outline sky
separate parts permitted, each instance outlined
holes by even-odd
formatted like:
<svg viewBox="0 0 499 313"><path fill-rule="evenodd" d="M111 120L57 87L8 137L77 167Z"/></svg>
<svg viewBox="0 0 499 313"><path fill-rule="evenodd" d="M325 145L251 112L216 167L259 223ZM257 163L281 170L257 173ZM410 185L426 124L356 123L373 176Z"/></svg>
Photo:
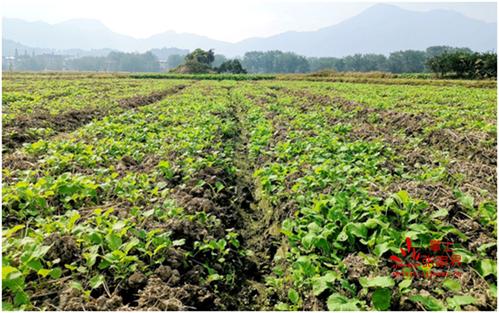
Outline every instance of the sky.
<svg viewBox="0 0 499 313"><path fill-rule="evenodd" d="M266 37L287 31L309 31L336 24L358 14L375 3L373 2L342 2L327 0L139 0L2 0L2 17L19 18L30 21L41 21L55 23L77 18L97 19L113 31L139 38L143 38L166 31L171 30L182 33L193 33L224 41L235 42L251 37ZM476 2L435 2L431 3L397 2L390 3L406 9L421 11L437 9L448 9L456 11L473 18L489 22L497 22L497 6L495 2L482 3Z"/></svg>

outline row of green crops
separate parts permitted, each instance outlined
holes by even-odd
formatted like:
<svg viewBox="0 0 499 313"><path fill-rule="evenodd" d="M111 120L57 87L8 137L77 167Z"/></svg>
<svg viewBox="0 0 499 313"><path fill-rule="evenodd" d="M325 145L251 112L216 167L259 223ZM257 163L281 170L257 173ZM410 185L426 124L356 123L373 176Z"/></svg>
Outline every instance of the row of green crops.
<svg viewBox="0 0 499 313"><path fill-rule="evenodd" d="M142 79L178 79L201 80L215 80L219 81L224 80L247 81L266 80L271 80L275 79L275 75L263 74L175 74L165 73L157 74L145 73L143 74L134 74L130 75L131 78Z"/></svg>
<svg viewBox="0 0 499 313"><path fill-rule="evenodd" d="M125 309L154 310L190 309L367 310L455 310L492 309L496 307L496 213L495 94L494 90L462 87L407 86L273 80L240 82L237 77L220 80L208 77L194 83L183 80L132 79L128 77L35 75L14 75L5 81L4 102L12 122L25 114L36 120L35 112L42 107L55 116L92 106L115 106L119 99L149 94L180 85L188 87L155 103L114 109L70 133L43 135L4 156L3 176L2 297L4 309L113 310ZM401 248L408 249L408 237L412 246L426 253L434 241L453 242L454 255L459 255L460 266L445 269L460 272L462 276L426 278L394 276L394 256L402 258ZM419 274L432 273L432 263L413 268Z"/></svg>
<svg viewBox="0 0 499 313"><path fill-rule="evenodd" d="M185 185L207 191L210 199L215 199L229 188L222 176L206 181L200 180L199 173L210 168L220 169L229 177L234 171L232 164L233 144L229 139L234 133L234 122L223 114L229 108L225 89L213 90L207 97L203 93L204 87L198 87L158 103L104 118L90 124L63 138L34 142L16 153L18 157L34 160L29 168L4 167L3 206L3 309L52 309L36 301L46 290L55 290L58 297L65 287L81 293L83 308L96 295L125 288L132 274L139 272L148 277L161 266L176 268L178 279L185 281L184 270L201 265L191 281L210 290L221 289L235 280L236 265L231 263L246 253L240 246L237 234L223 221L224 217L218 213L180 204L174 193ZM57 307L61 309L76 309L71 307ZM178 254L178 261L171 258Z"/></svg>
<svg viewBox="0 0 499 313"><path fill-rule="evenodd" d="M295 82L279 84L279 86L302 89L320 95L338 96L351 101L370 107L417 114L423 118L428 116L436 119L435 127L479 131L495 134L496 130L495 120L496 112L497 93L495 89L466 88L458 87L412 86L388 86L372 84L326 83Z"/></svg>
<svg viewBox="0 0 499 313"><path fill-rule="evenodd" d="M151 81L122 80L114 78L101 79L97 80L92 78L76 79L43 79L20 75L11 77L4 78L2 103L3 113L2 117L3 127L3 152L10 152L24 143L35 141L42 138L47 138L61 132L71 131L89 122L95 118L101 118L106 115L119 113L130 108L147 104L169 94L177 92L188 83L176 81L161 82Z"/></svg>
<svg viewBox="0 0 499 313"><path fill-rule="evenodd" d="M310 82L319 82L340 83L359 84L382 85L381 87L391 85L406 86L430 86L439 87L452 86L464 88L470 88L497 89L497 80L468 80L446 79L434 79L436 78L425 74L408 73L402 74L394 74L382 72L360 73L362 72L327 72L323 73L319 72L310 74L290 74L278 75L277 78L281 80L298 80Z"/></svg>
<svg viewBox="0 0 499 313"><path fill-rule="evenodd" d="M295 90L297 86L279 83L255 90L253 86L243 90L247 93L247 100L241 99L249 108L246 127L252 130L249 142L250 160L254 165L255 184L260 187L261 201L271 203L274 210L286 210L280 225L284 238L279 251L274 257L274 273L267 277L267 288L281 298L275 309L328 309L332 310L367 309L416 309L420 306L426 309L459 309L465 305L476 305L482 308L492 308L495 301L495 237L496 231L495 196L481 203L474 203L473 199L456 189L455 198L459 211L465 212L474 223L478 223L489 237L478 245L474 245L477 233L466 236L464 224L450 222L456 213L452 207L436 209L432 204L411 196L412 190L403 190L390 194L380 192L405 179L431 185L431 181L407 171L402 157L380 140L363 141L351 136L351 131L356 125L348 123L352 113L330 104L308 102L305 98L289 95L289 90ZM389 255L400 253L399 249L404 243L407 236L419 247L427 247L431 240L451 240L456 243L455 253L462 257L463 271L485 279L487 284L468 286L466 282L450 278L425 286L422 281L392 277ZM353 89L361 85L343 85ZM327 90L330 85L319 86ZM449 105L447 110L455 110Z"/></svg>
<svg viewBox="0 0 499 313"><path fill-rule="evenodd" d="M47 114L56 115L72 110L87 109L94 107L109 107L116 106L119 99L140 95L146 95L169 88L180 83L175 81L169 82L160 82L156 80L117 79L113 78L96 80L91 78L87 79L72 80L60 79L34 79L30 77L21 76L15 79L4 79L2 98L3 120L4 125L15 124L17 118L21 115L25 117L42 111Z"/></svg>

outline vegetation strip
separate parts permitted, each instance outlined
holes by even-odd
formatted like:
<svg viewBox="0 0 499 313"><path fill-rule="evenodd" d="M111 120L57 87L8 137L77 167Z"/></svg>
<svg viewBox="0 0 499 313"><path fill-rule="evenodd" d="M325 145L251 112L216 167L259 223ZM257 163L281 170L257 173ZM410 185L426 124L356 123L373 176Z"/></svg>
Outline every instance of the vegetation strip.
<svg viewBox="0 0 499 313"><path fill-rule="evenodd" d="M51 128L51 135L53 134L71 131L78 128L96 118L112 114L118 109L128 109L150 104L158 101L169 95L174 94L185 88L185 85L179 85L163 91L153 93L143 96L134 96L129 98L119 99L117 107L112 108L104 107L95 107L68 111L55 115L45 112L36 113L31 116L27 115L20 115L10 122L8 126L4 127L3 135L2 137L4 149L10 150L18 147L27 142L32 142L43 137L43 134L38 133L30 133L30 129L35 128Z"/></svg>
<svg viewBox="0 0 499 313"><path fill-rule="evenodd" d="M23 145L3 167L3 305L5 309L88 310L234 310L249 309L308 310L491 309L495 306L496 199L484 190L494 189L495 182L478 183L479 175L469 170L451 173L466 164L482 171L487 180L495 155L485 158L470 155L471 147L459 141L463 154L431 143L421 149L416 148L434 126L467 135L477 132L491 136L495 131L494 124L466 122L466 117L483 110L490 119L489 94L481 102L472 89L431 89L419 98L410 98L418 103L399 110L394 103L412 92L394 87L384 96L387 102L361 105L355 92L376 93L361 86L315 83L305 88L301 82L224 80L220 81L201 81L163 99L137 97L121 105L132 106L139 101L137 109L117 111L66 134ZM451 241L462 260L461 277L431 278L393 276L391 256L400 256L400 249L406 247L408 237L418 249L426 249L432 240ZM419 111L435 105L424 98L460 91L475 102L476 110L463 113L463 123L440 123L455 110L452 101L430 116ZM432 268L440 274L453 268ZM417 267L416 273L428 272L428 268Z"/></svg>

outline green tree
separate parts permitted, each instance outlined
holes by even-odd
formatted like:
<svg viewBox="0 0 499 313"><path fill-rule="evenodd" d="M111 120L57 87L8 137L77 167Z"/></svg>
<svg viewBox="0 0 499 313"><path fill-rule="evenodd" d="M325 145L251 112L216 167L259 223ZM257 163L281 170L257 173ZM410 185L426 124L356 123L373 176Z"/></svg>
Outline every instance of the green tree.
<svg viewBox="0 0 499 313"><path fill-rule="evenodd" d="M419 73L425 71L426 56L425 52L421 51L411 50L402 51L391 53L388 59L388 68L390 72L397 73Z"/></svg>
<svg viewBox="0 0 499 313"><path fill-rule="evenodd" d="M430 70L441 77L448 76L459 78L490 78L497 77L497 54L488 52L489 53L474 53L461 50L456 50L452 52L446 52L428 59L427 61L427 65Z"/></svg>
<svg viewBox="0 0 499 313"><path fill-rule="evenodd" d="M472 53L472 52L473 51L468 48L461 48L446 46L431 46L426 49L426 55L427 59L433 58L433 57L441 55L445 53L455 52L459 52Z"/></svg>
<svg viewBox="0 0 499 313"><path fill-rule="evenodd" d="M274 50L275 51L260 52L256 51L248 52L243 56L242 64L249 72L254 73L299 73L308 72L310 68L309 64L306 58L290 52L285 52Z"/></svg>
<svg viewBox="0 0 499 313"><path fill-rule="evenodd" d="M235 59L233 60L228 60L224 62L217 68L217 72L222 73L244 74L248 73L247 72L242 66L239 60Z"/></svg>
<svg viewBox="0 0 499 313"><path fill-rule="evenodd" d="M196 62L204 64L209 65L215 60L215 57L213 49L206 51L202 49L198 48L189 54L187 54L185 58L186 62Z"/></svg>

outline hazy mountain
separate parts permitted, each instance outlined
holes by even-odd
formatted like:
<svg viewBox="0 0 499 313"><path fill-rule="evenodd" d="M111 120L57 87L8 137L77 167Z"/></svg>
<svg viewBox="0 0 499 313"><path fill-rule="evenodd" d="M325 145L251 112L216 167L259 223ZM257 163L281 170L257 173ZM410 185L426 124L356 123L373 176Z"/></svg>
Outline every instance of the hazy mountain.
<svg viewBox="0 0 499 313"><path fill-rule="evenodd" d="M392 5L380 4L371 7L354 17L335 25L314 31L302 32L288 32L265 38L250 38L234 44L216 40L197 35L168 31L147 38L139 39L113 32L100 22L93 20L72 20L52 25L44 22L28 22L17 19L3 18L3 39L10 39L29 46L53 49L98 49L107 48L128 51L143 51L155 48L172 47L191 50L199 47L205 49L214 48L216 52L230 56L241 55L248 51L259 51L274 50L291 51L308 56L343 56L358 53L387 53L399 50L412 49L423 49L433 45L443 45L465 47L478 51L496 50L496 23L489 23L469 18L453 11L439 10L424 12L409 11Z"/></svg>
<svg viewBox="0 0 499 313"><path fill-rule="evenodd" d="M53 51L51 49L47 49L35 48L27 46L11 40L6 39L2 39L2 56L10 57L11 56L15 56L17 50L18 55L22 55L26 54L30 55L34 53L35 54L49 53Z"/></svg>
<svg viewBox="0 0 499 313"><path fill-rule="evenodd" d="M254 50L262 51L275 49L295 52L299 54L310 56L344 56L359 53L379 53L386 54L393 51L411 49L423 49L435 45L443 45L465 47L478 51L496 50L496 23L488 23L473 19L452 11L440 10L425 12L418 12L406 10L392 5L378 4L368 9L356 16L336 25L309 32L288 32L266 38L251 38L238 43L236 50L232 53Z"/></svg>
<svg viewBox="0 0 499 313"><path fill-rule="evenodd" d="M218 50L229 44L227 43L192 34L177 33L172 31L162 33L143 39L137 39L130 36L119 34L110 30L100 22L95 20L84 19L70 20L65 22L54 24L50 24L43 22L29 22L19 19L4 18L2 22L3 30L2 38L12 40L29 46L62 50L75 48L88 50L106 48L124 51L141 51L168 46L184 49L194 49L199 47L207 49L214 48Z"/></svg>
<svg viewBox="0 0 499 313"><path fill-rule="evenodd" d="M77 49L62 49L64 50L55 49L43 48L27 46L17 42L7 39L2 39L2 56L15 56L16 52L20 55L28 54L29 55L52 54L74 56L74 57L93 56L107 56L110 52L115 50L106 48L102 49L93 49L89 50Z"/></svg>
<svg viewBox="0 0 499 313"><path fill-rule="evenodd" d="M230 43L211 39L207 37L186 33L177 33L173 31L167 31L147 38L139 40L140 44L142 50L146 50L161 47L176 47L176 48L193 50L197 48L210 49L214 48L217 52L226 50L231 45Z"/></svg>
<svg viewBox="0 0 499 313"><path fill-rule="evenodd" d="M71 20L53 25L43 22L28 22L23 20L17 19L4 18L2 22L3 30L3 38L13 40L29 46L62 50L60 49L84 49L86 50L107 48L124 50L128 50L135 43L135 39L132 37L115 33L110 30L98 21L85 19Z"/></svg>
<svg viewBox="0 0 499 313"><path fill-rule="evenodd" d="M188 49L168 48L162 48L160 49L151 49L150 52L154 54L158 59L162 60L166 60L169 56L174 55L179 55L183 56L188 54L189 53Z"/></svg>

